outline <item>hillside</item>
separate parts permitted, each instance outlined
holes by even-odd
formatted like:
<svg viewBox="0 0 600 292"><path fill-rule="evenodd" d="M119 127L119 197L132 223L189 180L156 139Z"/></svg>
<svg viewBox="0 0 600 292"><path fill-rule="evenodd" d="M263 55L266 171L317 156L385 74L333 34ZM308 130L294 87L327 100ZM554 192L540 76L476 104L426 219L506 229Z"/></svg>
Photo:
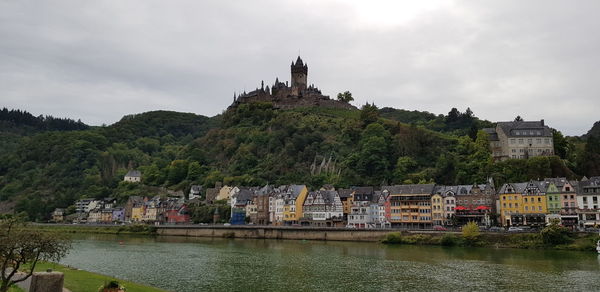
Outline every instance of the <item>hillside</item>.
<svg viewBox="0 0 600 292"><path fill-rule="evenodd" d="M151 195L160 187L186 191L192 183L209 187L219 180L226 184L249 185L304 183L316 188L328 183L338 186L436 182L442 184L469 184L483 181L491 175L498 184L508 181L523 181L532 178L556 176L576 177L577 162L566 162L557 157L539 157L526 160L513 160L492 164L489 154L487 136L477 130L490 123L476 118L470 113L451 112L446 116L434 116L430 114L389 109L378 110L374 105L365 105L362 110L353 110L313 107L279 111L269 103L248 103L211 118L188 113L158 111L126 116L114 125L71 131L47 131L28 136L13 136L10 150L0 154L0 205L16 204L15 210L27 212L32 219L43 219L56 207L67 207L80 197L117 197L122 203L131 195ZM135 168L143 172L143 185L121 183L125 171ZM443 127L440 131L433 130L435 123Z"/></svg>
<svg viewBox="0 0 600 292"><path fill-rule="evenodd" d="M586 139L591 136L600 137L600 121L596 121L598 122L595 122L591 129L585 134L581 137L585 139Z"/></svg>

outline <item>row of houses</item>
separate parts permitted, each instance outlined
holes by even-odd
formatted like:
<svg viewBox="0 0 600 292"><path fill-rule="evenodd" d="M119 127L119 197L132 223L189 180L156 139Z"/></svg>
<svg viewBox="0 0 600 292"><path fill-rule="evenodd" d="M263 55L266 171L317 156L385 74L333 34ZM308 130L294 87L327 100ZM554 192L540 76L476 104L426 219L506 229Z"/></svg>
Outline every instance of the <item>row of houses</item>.
<svg viewBox="0 0 600 292"><path fill-rule="evenodd" d="M394 227L407 228L431 228L436 225L447 226L461 226L469 222L475 222L481 226L525 226L542 227L552 219L558 219L566 226L585 228L600 225L600 177L593 177L589 179L585 178L580 181L571 181L564 178L550 178L519 183L506 183L496 190L492 179L483 184L447 186L431 184L420 184L385 186L378 189L371 187L356 187L337 190L330 186L326 186L318 190L311 191L304 185L294 185L254 187L238 187L218 186L206 190L205 202L210 203L216 200L227 200L232 210L232 224L243 224L248 222L261 225L293 225L327 227L378 228Z"/></svg>
<svg viewBox="0 0 600 292"><path fill-rule="evenodd" d="M357 187L336 189L331 186L325 186L318 190L311 191L304 185L291 185L255 187L232 187L219 185L205 190L200 186L192 186L187 200L182 197L130 197L124 206L116 206L116 200L110 198L101 200L83 199L76 202L74 212L69 221L93 223L144 223L149 224L172 223L190 223L189 205L198 203L211 204L217 201L227 202L231 209L231 224L283 225L327 227L376 228L413 228L426 229L435 226L461 226L469 222L475 222L481 226L524 226L541 227L552 219L557 219L566 226L582 228L600 226L600 176L578 181L564 178L549 178L517 183L505 183L497 191L491 178L483 184L449 186L432 184L417 184L374 187ZM64 210L57 209L53 215L54 222L64 221Z"/></svg>
<svg viewBox="0 0 600 292"><path fill-rule="evenodd" d="M131 196L124 206L116 206L117 201L112 198L107 198L99 200L88 198L76 201L75 205L75 213L66 215L64 209L56 209L52 215L53 222L64 222L66 221L78 223L103 224L136 223L154 224L167 223L175 224L182 223L189 223L190 219L189 210L184 197L163 197L157 196L151 197Z"/></svg>

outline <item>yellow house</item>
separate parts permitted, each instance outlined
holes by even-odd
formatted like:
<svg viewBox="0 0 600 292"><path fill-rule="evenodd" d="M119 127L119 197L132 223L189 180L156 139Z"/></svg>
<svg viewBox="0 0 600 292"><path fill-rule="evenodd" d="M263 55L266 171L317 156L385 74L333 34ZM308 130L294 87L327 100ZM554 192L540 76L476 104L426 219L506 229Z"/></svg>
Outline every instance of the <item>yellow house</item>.
<svg viewBox="0 0 600 292"><path fill-rule="evenodd" d="M502 186L499 192L500 212L501 222L503 226L511 226L513 222L512 221L512 215L516 215L523 214L522 193L525 188L526 183L507 183Z"/></svg>
<svg viewBox="0 0 600 292"><path fill-rule="evenodd" d="M134 222L141 222L143 219L145 212L145 208L143 204L138 205L134 206L133 206L132 210L131 221Z"/></svg>
<svg viewBox="0 0 600 292"><path fill-rule="evenodd" d="M354 190L352 189L339 189L338 191L343 207L343 213L345 217L349 214L351 213L351 208L353 204L353 198Z"/></svg>
<svg viewBox="0 0 600 292"><path fill-rule="evenodd" d="M445 219L444 212L444 199L441 194L435 194L431 196L432 216L433 225L445 225L446 217Z"/></svg>
<svg viewBox="0 0 600 292"><path fill-rule="evenodd" d="M511 183L503 185L499 193L500 211L502 226L525 225L545 225L545 215L548 211L547 206L547 201L544 184L533 180L527 183Z"/></svg>
<svg viewBox="0 0 600 292"><path fill-rule="evenodd" d="M308 188L304 185L291 185L287 187L286 192L284 196L284 202L283 217L284 223L291 224L297 224L303 216L303 205L306 198L308 194Z"/></svg>

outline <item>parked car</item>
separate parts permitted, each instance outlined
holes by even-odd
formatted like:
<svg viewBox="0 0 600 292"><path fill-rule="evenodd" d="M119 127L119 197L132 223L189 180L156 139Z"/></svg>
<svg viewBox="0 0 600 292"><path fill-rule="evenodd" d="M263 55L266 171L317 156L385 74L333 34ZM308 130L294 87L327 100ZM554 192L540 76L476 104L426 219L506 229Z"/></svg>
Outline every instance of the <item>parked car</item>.
<svg viewBox="0 0 600 292"><path fill-rule="evenodd" d="M440 225L437 225L433 226L433 229L437 231L446 231L448 230L444 227Z"/></svg>
<svg viewBox="0 0 600 292"><path fill-rule="evenodd" d="M231 226L231 224L229 223L225 223L222 225L227 226Z"/></svg>
<svg viewBox="0 0 600 292"><path fill-rule="evenodd" d="M488 231L493 232L502 232L505 230L501 227L490 227L488 230Z"/></svg>
<svg viewBox="0 0 600 292"><path fill-rule="evenodd" d="M351 224L347 225L346 224L346 228L356 229L356 226L354 225L349 225Z"/></svg>
<svg viewBox="0 0 600 292"><path fill-rule="evenodd" d="M509 227L508 232L523 232L524 230L523 228L517 227Z"/></svg>

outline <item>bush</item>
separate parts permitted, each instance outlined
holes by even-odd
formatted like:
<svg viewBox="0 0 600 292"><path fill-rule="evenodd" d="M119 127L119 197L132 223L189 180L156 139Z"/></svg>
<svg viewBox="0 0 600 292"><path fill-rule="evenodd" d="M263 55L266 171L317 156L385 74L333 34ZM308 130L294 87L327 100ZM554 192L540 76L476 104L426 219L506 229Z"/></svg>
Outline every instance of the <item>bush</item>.
<svg viewBox="0 0 600 292"><path fill-rule="evenodd" d="M475 245L477 244L480 237L479 226L474 222L470 222L463 226L462 231L462 235L467 245Z"/></svg>
<svg viewBox="0 0 600 292"><path fill-rule="evenodd" d="M394 232L392 233L388 233L382 241L382 243L389 244L399 244L403 243L402 236L400 232Z"/></svg>
<svg viewBox="0 0 600 292"><path fill-rule="evenodd" d="M440 242L440 244L444 246L454 246L459 244L460 240L458 237L452 234L445 234L441 237Z"/></svg>
<svg viewBox="0 0 600 292"><path fill-rule="evenodd" d="M566 228L559 225L557 221L553 220L550 225L546 227L540 232L542 239L543 243L547 245L557 245L571 243L573 240L571 231Z"/></svg>

